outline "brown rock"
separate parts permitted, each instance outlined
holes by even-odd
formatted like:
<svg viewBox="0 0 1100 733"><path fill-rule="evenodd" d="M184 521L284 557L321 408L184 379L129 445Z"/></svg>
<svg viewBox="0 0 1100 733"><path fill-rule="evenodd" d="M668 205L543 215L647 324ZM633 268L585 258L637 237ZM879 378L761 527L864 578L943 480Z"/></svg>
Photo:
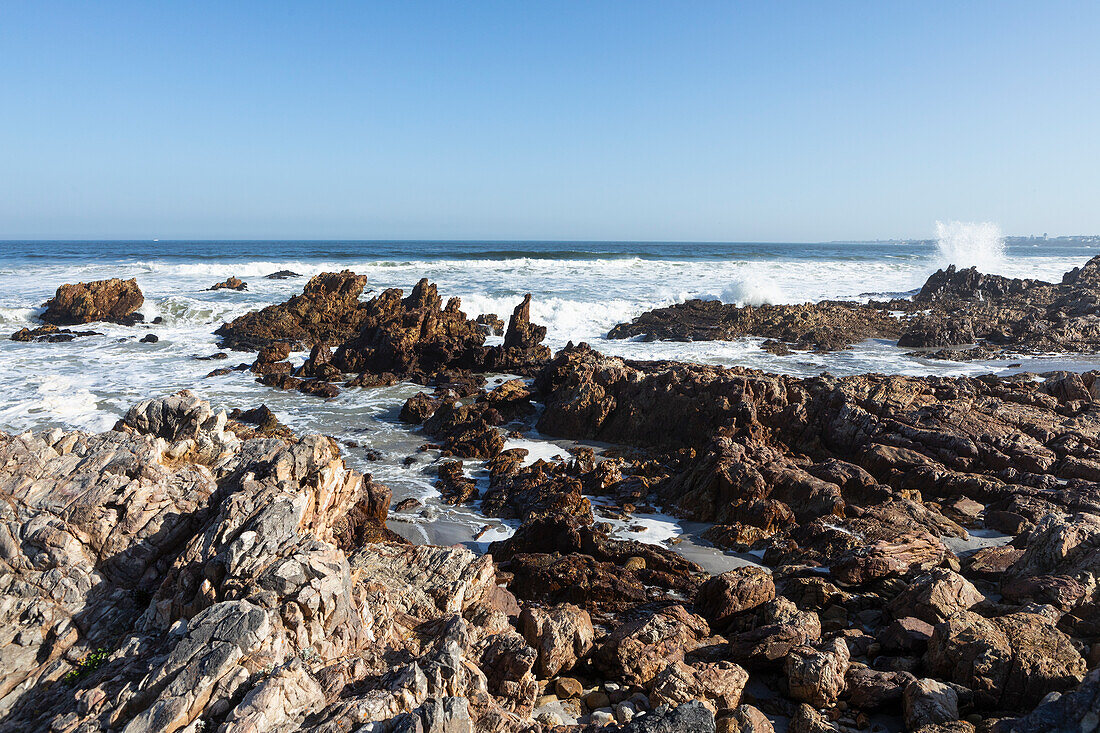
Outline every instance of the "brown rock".
<svg viewBox="0 0 1100 733"><path fill-rule="evenodd" d="M903 706L907 729L913 730L929 725L948 723L959 720L958 695L951 686L932 679L917 679L909 683L903 690Z"/></svg>
<svg viewBox="0 0 1100 733"><path fill-rule="evenodd" d="M670 606L643 618L623 624L613 632L598 652L596 660L601 669L632 684L647 686L668 663L683 660L685 654L695 648L711 632L703 619L687 612L682 606Z"/></svg>
<svg viewBox="0 0 1100 733"><path fill-rule="evenodd" d="M243 291L247 290L247 284L235 276L231 276L226 280L218 283L210 287L209 290L228 289L238 291Z"/></svg>
<svg viewBox="0 0 1100 733"><path fill-rule="evenodd" d="M930 624L936 624L958 612L967 610L986 599L966 578L953 571L945 568L938 568L911 581L907 589L893 599L888 606L890 611L898 618L910 616L918 618Z"/></svg>
<svg viewBox="0 0 1100 733"><path fill-rule="evenodd" d="M1031 613L1014 613L989 620L971 611L962 611L937 625L929 642L926 658L929 671L937 677L955 682L974 691L974 704L983 709L1002 707L1016 709L1032 707L1049 692L1069 689L1080 681L1085 671L1085 663L1066 635L1057 629L1049 618Z"/></svg>
<svg viewBox="0 0 1100 733"><path fill-rule="evenodd" d="M902 671L882 671L866 667L853 667L847 671L846 678L847 699L852 707L864 710L872 710L895 705L900 702L904 688L915 678L911 673Z"/></svg>
<svg viewBox="0 0 1100 733"><path fill-rule="evenodd" d="M221 326L215 333L220 336L224 347L239 350L256 350L273 341L285 342L295 350L304 350L318 343L339 343L356 334L365 314L359 298L367 282L367 277L344 271L339 273L323 273L312 278L305 287L301 295L294 296L284 303L251 312Z"/></svg>
<svg viewBox="0 0 1100 733"><path fill-rule="evenodd" d="M726 727L726 733L774 733L774 727L769 719L765 714L755 707L743 704L736 707L724 720Z"/></svg>
<svg viewBox="0 0 1100 733"><path fill-rule="evenodd" d="M701 586L695 601L695 611L709 621L712 626L721 627L728 623L736 614L755 608L775 598L775 586L770 574L766 569L757 567L743 567L716 576Z"/></svg>
<svg viewBox="0 0 1100 733"><path fill-rule="evenodd" d="M689 665L679 661L674 661L666 666L653 680L650 689L650 699L653 704L675 706L694 700L700 700L713 711L736 708L740 703L741 696L748 679L748 673L738 665L728 662L704 663Z"/></svg>
<svg viewBox="0 0 1100 733"><path fill-rule="evenodd" d="M56 325L73 325L101 321L130 325L143 319L135 312L145 300L135 280L114 279L62 285L57 290L55 296L46 302L46 309L41 317L46 323Z"/></svg>
<svg viewBox="0 0 1100 733"><path fill-rule="evenodd" d="M834 639L815 647L803 646L792 649L786 659L784 667L787 679L789 695L796 700L812 705L819 708L832 706L841 692L845 690L845 676L848 670L850 656L845 642L841 639Z"/></svg>
<svg viewBox="0 0 1100 733"><path fill-rule="evenodd" d="M520 615L519 624L525 639L538 651L537 671L540 678L551 678L563 671L568 671L591 649L595 635L590 616L587 612L571 604L563 604L545 609L527 606Z"/></svg>

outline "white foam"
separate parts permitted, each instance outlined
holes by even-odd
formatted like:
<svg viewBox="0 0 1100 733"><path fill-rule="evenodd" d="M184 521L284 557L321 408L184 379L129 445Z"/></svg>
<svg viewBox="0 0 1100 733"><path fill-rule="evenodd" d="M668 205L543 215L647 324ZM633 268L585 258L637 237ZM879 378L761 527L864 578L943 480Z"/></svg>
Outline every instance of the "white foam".
<svg viewBox="0 0 1100 733"><path fill-rule="evenodd" d="M741 306L749 305L754 306L779 304L785 302L785 297L781 289L772 281L755 279L740 279L731 283L722 291L721 298L723 302L735 304Z"/></svg>
<svg viewBox="0 0 1100 733"><path fill-rule="evenodd" d="M1006 266L1005 243L1001 230L995 223L989 222L978 223L953 221L949 222L937 221L935 225L937 245L936 257L938 266L954 265L959 269L975 267L981 272L1002 274Z"/></svg>
<svg viewBox="0 0 1100 733"><path fill-rule="evenodd" d="M529 452L522 461L522 465L531 465L541 459L550 462L556 462L568 457L568 452L563 448L551 442L545 441L522 439L514 439L510 438L505 443L504 449L522 448Z"/></svg>

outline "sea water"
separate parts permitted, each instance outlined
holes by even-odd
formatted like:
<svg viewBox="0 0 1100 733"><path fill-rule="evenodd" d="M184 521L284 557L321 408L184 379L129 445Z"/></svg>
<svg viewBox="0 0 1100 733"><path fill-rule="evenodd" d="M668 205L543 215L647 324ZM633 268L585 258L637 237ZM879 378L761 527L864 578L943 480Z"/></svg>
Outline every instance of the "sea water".
<svg viewBox="0 0 1100 733"><path fill-rule="evenodd" d="M392 486L396 500L416 496L425 506L402 516L393 527L416 541L467 542L480 548L510 532L513 525L439 503L433 486L437 454L417 450L426 438L396 420L403 401L422 388L407 384L371 389L345 389L331 401L261 386L247 370L207 379L210 370L253 360L253 353L230 352L228 361L198 360L219 350L214 332L222 323L300 292L310 275L345 268L368 276L366 299L388 287L410 288L422 277L436 283L443 298L459 297L468 316L492 312L505 319L526 293L532 293L532 319L548 328L547 344L553 349L584 340L603 352L641 359L669 359L752 367L795 375L867 373L936 374L1002 373L1011 369L1093 368L1090 359L1030 358L1011 368L1008 361L957 363L916 358L887 342L871 341L834 354L771 355L759 348L761 338L724 342L671 343L605 339L608 329L649 309L698 297L745 304L803 302L826 298L850 300L884 299L914 293L932 271L953 261L1000 274L1057 281L1065 271L1100 253L1100 243L1090 240L1042 240L1005 243L994 227L941 224L938 241L799 244L759 243L399 242L0 242L0 430L12 432L58 426L96 431L108 429L135 401L188 388L223 408L267 406L296 432L322 432L343 441L349 464ZM136 278L147 300L141 310L148 322L159 316L164 323L126 327L100 323L86 326L103 334L58 344L13 342L6 337L22 327L34 327L43 304L61 283L110 278ZM671 517L656 515L636 523L662 542L681 529ZM522 445L539 457L563 453L568 444L528 437ZM247 292L207 289L232 275L248 282ZM263 277L280 270L292 270L302 277L277 281ZM381 451L382 461L367 461L367 449ZM159 336L157 343L139 343L148 332Z"/></svg>

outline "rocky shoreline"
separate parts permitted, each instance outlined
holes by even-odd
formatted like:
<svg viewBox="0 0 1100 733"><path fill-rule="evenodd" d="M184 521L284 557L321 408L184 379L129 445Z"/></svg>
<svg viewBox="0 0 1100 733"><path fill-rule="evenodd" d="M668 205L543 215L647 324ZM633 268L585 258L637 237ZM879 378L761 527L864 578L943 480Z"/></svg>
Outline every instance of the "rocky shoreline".
<svg viewBox="0 0 1100 733"><path fill-rule="evenodd" d="M188 391L134 405L113 431L0 434L0 663L0 731L509 731L736 732L895 730L949 733L1095 729L1100 718L1100 627L1094 620L1100 584L1100 373L1055 372L1007 377L783 376L749 369L613 358L580 343L552 355L524 297L504 328L497 316L470 318L424 279L407 295L393 288L362 301L366 278L348 272L319 274L288 302L255 311L217 330L227 348L259 352L249 368L263 384L319 396L401 381L425 386L399 413L445 458L435 466L441 498L520 525L481 556L463 547L413 546L389 530L390 490L347 466L332 438L293 434L266 407L226 415ZM999 348L1092 348L1100 257L1054 285L953 271L938 272L908 304L773 306L781 330L763 334L787 347L838 348L851 336L892 328L897 339L943 340L948 325ZM712 576L672 547L615 538L602 520L610 510L623 520L656 507L710 526L705 535L714 545L755 558L756 564ZM701 334L758 323L765 310L690 303L679 309ZM527 431L578 442L564 460L536 460L506 441ZM123 306L92 299L101 314L122 313L134 300L128 283L114 281ZM471 477L469 461L484 465L485 479ZM307 349L310 357L295 366L290 353ZM674 334L676 317L657 317ZM488 386L487 374L513 376Z"/></svg>
<svg viewBox="0 0 1100 733"><path fill-rule="evenodd" d="M607 338L681 341L728 340L751 336L769 339L763 347L781 355L793 350L831 351L846 348L868 339L895 341L899 347L925 349L924 357L957 360L990 359L1005 354L1038 353L1100 353L1100 257L1094 257L1081 267L1066 272L1060 284L983 274L972 268L957 270L953 265L932 275L914 297L865 303L830 301L793 305L738 306L715 301L693 300L643 313L630 322L616 325Z"/></svg>

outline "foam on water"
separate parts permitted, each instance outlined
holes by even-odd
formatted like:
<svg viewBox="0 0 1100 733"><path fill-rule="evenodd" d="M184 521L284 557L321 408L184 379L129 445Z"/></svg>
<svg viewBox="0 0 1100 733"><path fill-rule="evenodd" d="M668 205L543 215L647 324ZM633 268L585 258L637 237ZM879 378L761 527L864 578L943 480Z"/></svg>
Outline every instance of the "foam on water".
<svg viewBox="0 0 1100 733"><path fill-rule="evenodd" d="M959 269L974 267L985 273L1003 274L1007 265L1005 253L1005 241L999 226L991 222L978 223L953 221L949 222L936 221L937 264L942 267L953 264Z"/></svg>
<svg viewBox="0 0 1100 733"><path fill-rule="evenodd" d="M782 358L760 350L760 338L725 342L673 343L605 340L608 329L649 309L697 297L720 297L731 303L802 302L826 297L857 300L909 292L919 287L944 256L956 259L975 249L963 242L988 242L991 238L946 229L942 247L887 247L854 257L835 247L821 254L777 246L762 257L731 250L730 256L701 258L684 248L684 257L661 256L661 250L604 257L575 248L568 256L490 258L467 252L460 257L377 257L351 249L347 256L268 255L216 258L189 259L182 255L50 260L42 257L13 258L0 248L0 430L15 431L60 426L95 431L109 429L128 407L142 399L189 387L222 408L268 406L296 432L323 432L345 442L347 463L393 488L395 501L412 496L426 503L427 516L407 514L400 530L422 542L469 542L479 548L514 531L514 523L483 518L473 508L440 506L434 485L436 452L418 450L426 439L402 425L396 416L404 400L423 388L414 385L344 390L336 400L326 401L263 387L249 371L206 378L210 370L252 360L252 355L232 353L223 361L196 360L219 349L213 332L222 322L300 293L308 277L323 271L347 269L368 275L368 296L391 286L408 290L423 276L438 284L442 297L459 296L468 315L493 312L506 320L526 292L532 293L532 318L548 328L547 345L556 350L569 341L588 341L601 351L635 359L669 359L754 367L790 374L889 372L909 374L974 374L1004 369L1004 364L934 362L911 357L889 343L869 342L835 354L796 353ZM90 328L103 334L58 344L17 343L6 338L21 327L36 325L41 306L61 283L135 276L147 299L141 310L149 322L160 316L164 323L126 327L95 323ZM1065 270L1083 263L1091 253L1082 251L1051 256L1032 248L1003 260L998 269L1004 274L1057 280ZM646 541L666 541L685 527L671 517L637 515L616 530ZM529 461L564 454L564 447L530 433L507 445L530 449ZM206 290L232 274L248 281L248 292ZM304 277L269 281L264 274L291 269ZM383 452L382 461L367 460L366 448ZM138 343L149 332L159 336L156 344Z"/></svg>
<svg viewBox="0 0 1100 733"><path fill-rule="evenodd" d="M732 283L723 290L721 297L722 302L735 304L741 306L749 305L754 306L780 304L786 302L783 292L775 283L758 279L746 279L742 278Z"/></svg>

